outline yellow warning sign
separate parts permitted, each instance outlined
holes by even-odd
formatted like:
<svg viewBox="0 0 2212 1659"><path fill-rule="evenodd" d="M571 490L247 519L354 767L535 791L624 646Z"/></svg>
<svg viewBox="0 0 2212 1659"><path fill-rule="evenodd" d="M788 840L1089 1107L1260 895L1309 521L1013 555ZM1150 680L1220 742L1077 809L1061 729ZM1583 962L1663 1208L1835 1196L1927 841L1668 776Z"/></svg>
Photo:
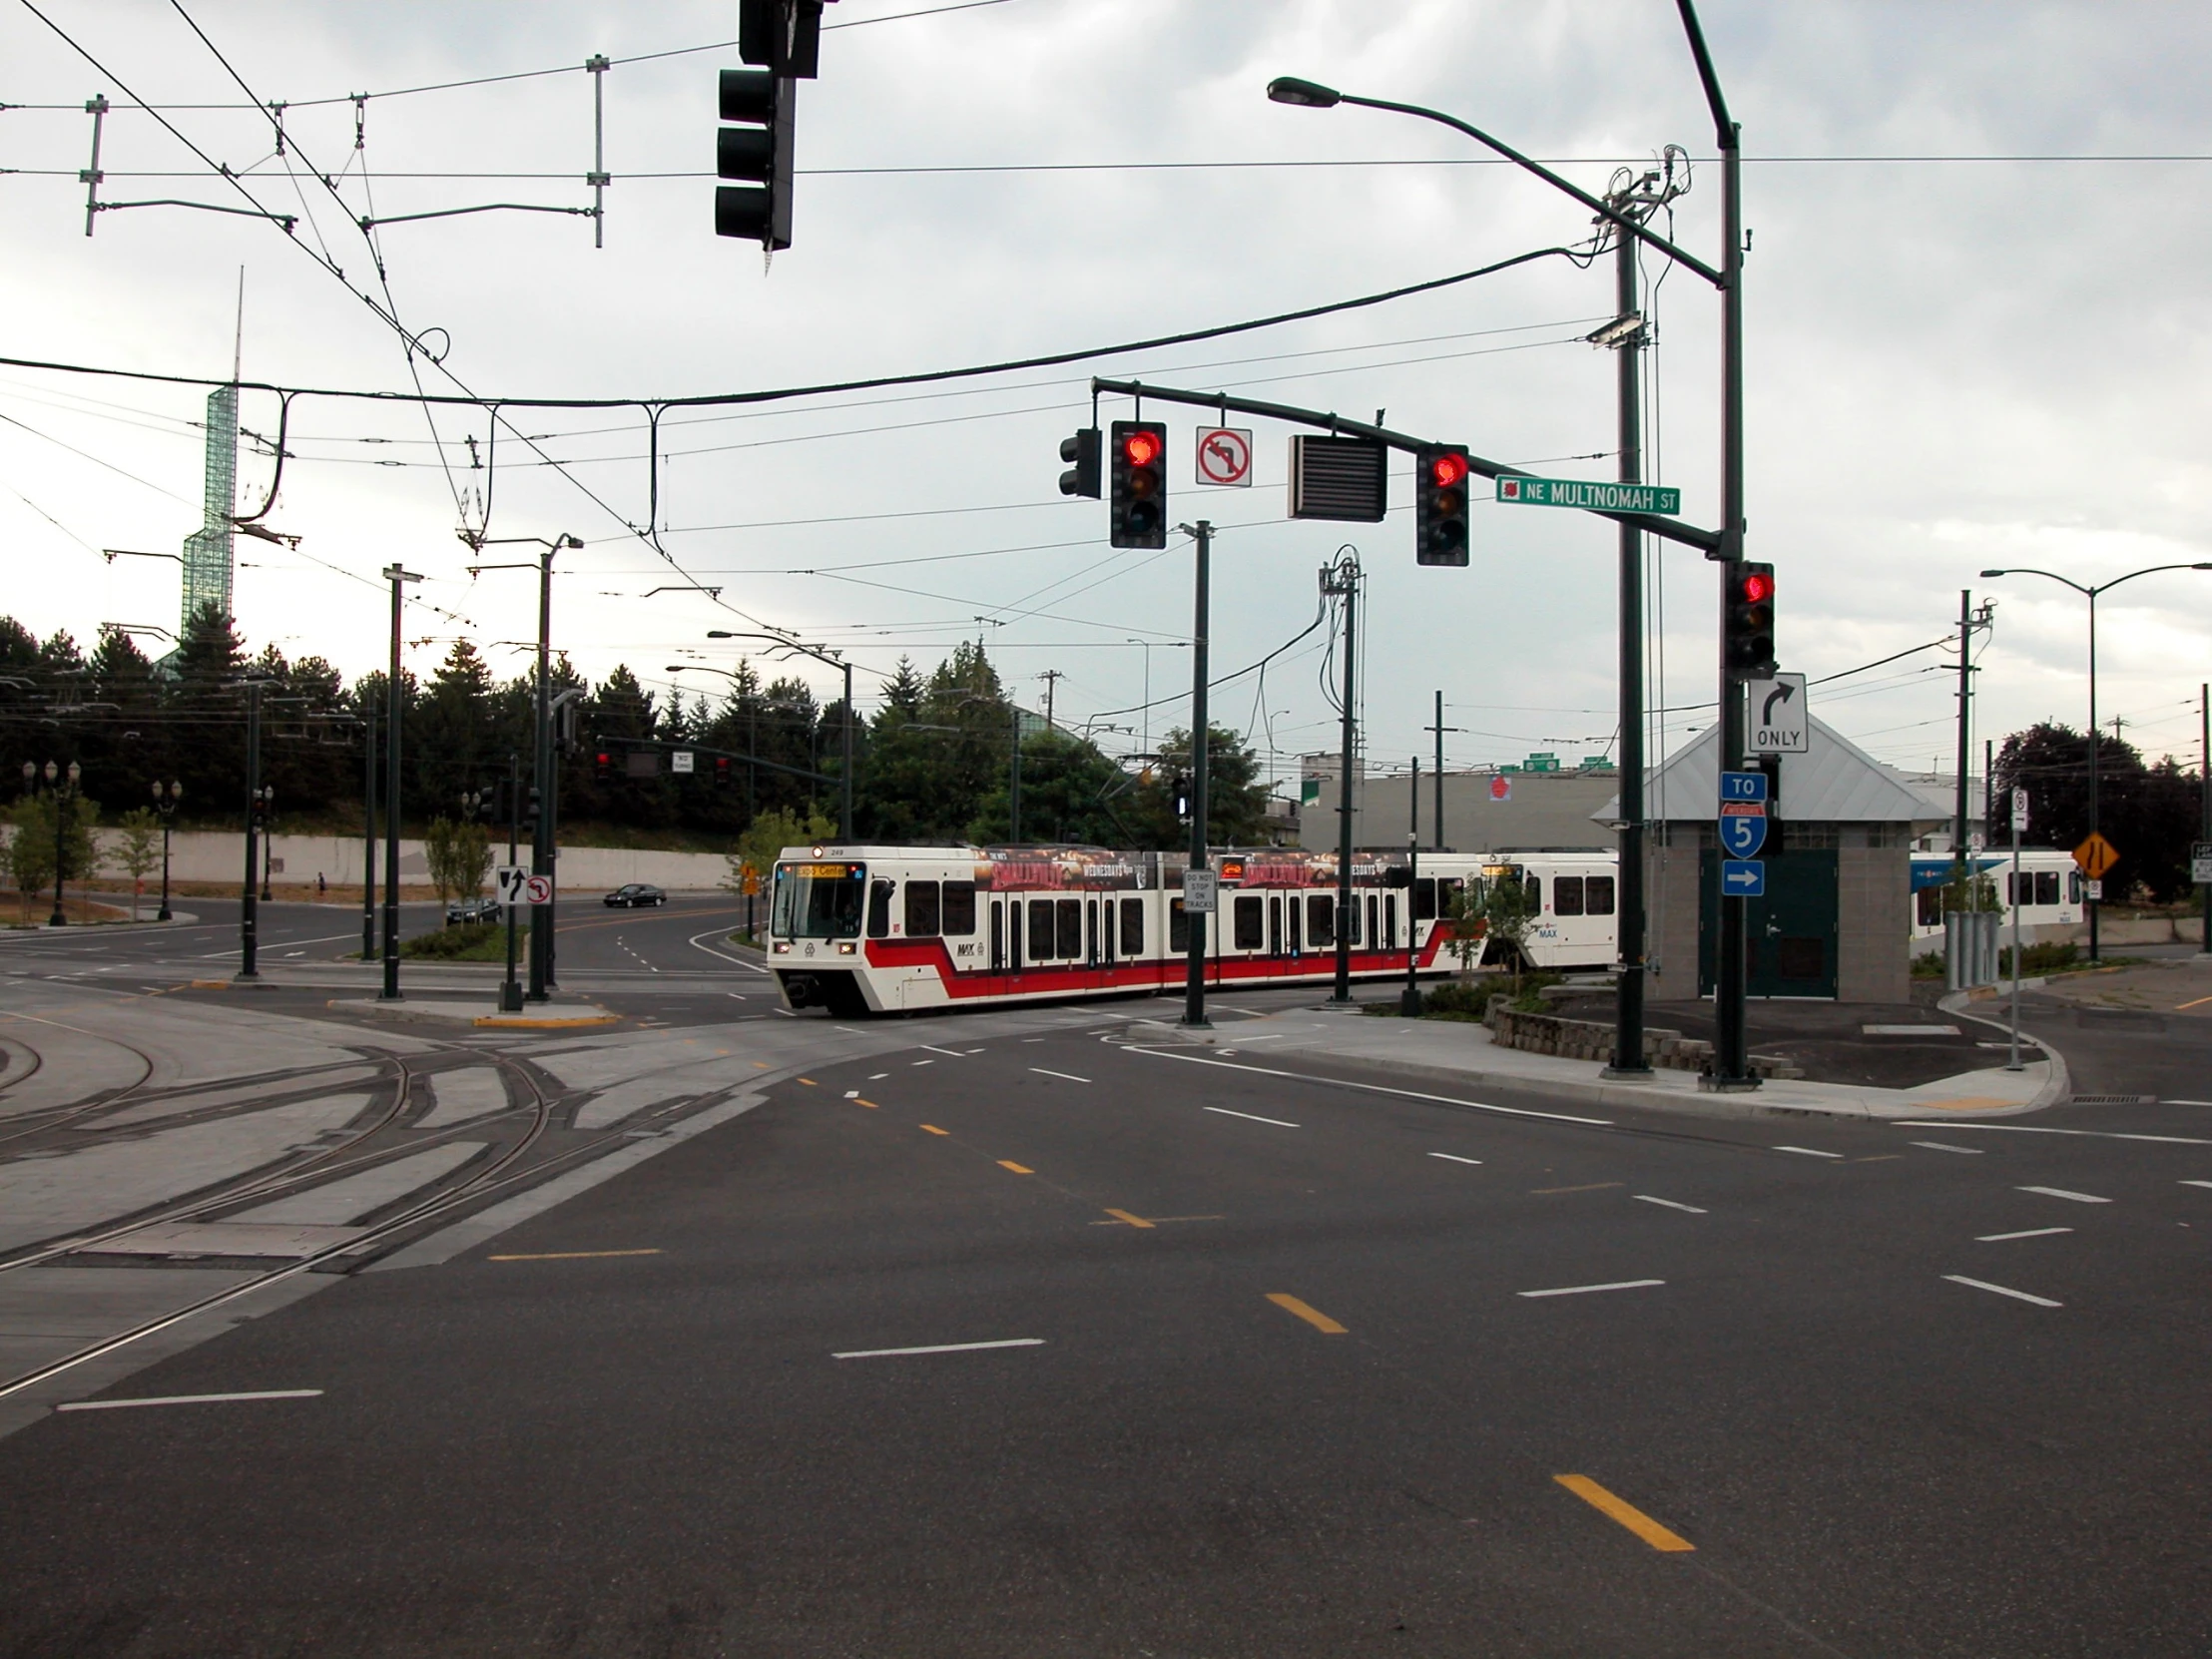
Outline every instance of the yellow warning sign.
<svg viewBox="0 0 2212 1659"><path fill-rule="evenodd" d="M2119 861L2120 853L2100 832L2093 832L2073 850L2073 857L2084 874L2092 880L2099 879Z"/></svg>

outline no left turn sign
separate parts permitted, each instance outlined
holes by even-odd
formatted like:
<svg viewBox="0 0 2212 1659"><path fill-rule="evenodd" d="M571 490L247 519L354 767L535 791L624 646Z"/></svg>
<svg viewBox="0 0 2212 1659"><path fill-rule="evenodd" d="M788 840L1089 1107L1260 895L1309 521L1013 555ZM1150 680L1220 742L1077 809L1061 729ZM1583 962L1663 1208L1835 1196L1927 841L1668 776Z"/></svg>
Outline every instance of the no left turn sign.
<svg viewBox="0 0 2212 1659"><path fill-rule="evenodd" d="M1197 429L1196 466L1197 482L1202 485L1250 487L1252 480L1253 433L1251 429L1217 427Z"/></svg>

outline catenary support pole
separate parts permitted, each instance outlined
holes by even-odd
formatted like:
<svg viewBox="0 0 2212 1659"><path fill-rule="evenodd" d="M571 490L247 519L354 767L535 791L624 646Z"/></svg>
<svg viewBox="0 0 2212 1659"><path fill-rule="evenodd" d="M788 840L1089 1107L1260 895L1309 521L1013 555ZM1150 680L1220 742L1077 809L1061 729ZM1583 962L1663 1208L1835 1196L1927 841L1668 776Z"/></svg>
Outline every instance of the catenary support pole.
<svg viewBox="0 0 2212 1659"><path fill-rule="evenodd" d="M510 894L506 905L505 971L499 1005L502 1012L520 1012L523 1006L522 991L517 975L517 938L519 894ZM507 863L510 868L518 864L521 810L521 781L519 753L511 750L508 786L508 815L509 829Z"/></svg>
<svg viewBox="0 0 2212 1659"><path fill-rule="evenodd" d="M249 980L258 978L258 934L259 854L258 835L262 804L260 777L260 725L262 681L247 682L247 789L249 806L245 843L245 882L242 891L241 926L241 968L237 978Z"/></svg>
<svg viewBox="0 0 2212 1659"><path fill-rule="evenodd" d="M1970 696L1971 590L1961 590L1958 629L1959 664L1958 669L1956 737L1956 770L1953 834L1953 903L1962 910L1972 908L1966 901L1965 881L1969 870L1968 825L1969 819Z"/></svg>
<svg viewBox="0 0 2212 1659"><path fill-rule="evenodd" d="M1179 527L1195 539L1192 725L1191 845L1189 870L1205 871L1208 865L1210 799L1210 718L1207 699L1209 666L1211 522L1203 520ZM1205 1012L1205 963L1211 917L1185 906L1187 941L1185 1027L1204 1028L1209 1024Z"/></svg>
<svg viewBox="0 0 2212 1659"><path fill-rule="evenodd" d="M2212 684L2200 684L2200 776L2202 840L2212 848ZM2200 933L2200 956L2212 956L2212 881L2203 884L2202 929Z"/></svg>
<svg viewBox="0 0 2212 1659"><path fill-rule="evenodd" d="M545 547L540 556L539 634L537 643L534 778L537 794L537 812L533 831L532 874L549 877L554 871L553 838L554 780L550 669L551 586L556 545ZM547 1001L551 976L552 907L534 906L529 943L528 1002Z"/></svg>
<svg viewBox="0 0 2212 1659"><path fill-rule="evenodd" d="M1417 969L1419 949L1418 922L1418 823L1420 768L1419 756L1415 755L1411 762L1409 818L1407 835L1408 855L1406 888L1407 946L1406 982L1401 999L1401 1013L1407 1017L1415 1017L1421 1012L1421 1001L1417 983Z"/></svg>
<svg viewBox="0 0 2212 1659"><path fill-rule="evenodd" d="M1444 748L1443 691L1437 688L1434 695L1435 708L1433 733L1434 743L1432 848L1440 854L1445 850L1443 800L1444 796L1443 775Z"/></svg>
<svg viewBox="0 0 2212 1659"><path fill-rule="evenodd" d="M2100 833L2100 742L2097 707L2096 589L2086 590L2088 621L2088 664L2089 828L2092 836ZM2085 896L2089 933L2089 960L2094 963L2100 959L2100 920L2101 904L2100 883Z"/></svg>
<svg viewBox="0 0 2212 1659"><path fill-rule="evenodd" d="M1615 1035L1609 1077L1646 1077L1652 1071L1644 1058L1646 927L1644 888L1644 765L1642 535L1632 524L1622 523L1618 531L1618 640L1617 644L1619 799L1617 921L1618 933ZM1640 365L1643 331L1640 323L1617 341L1618 475L1622 482L1641 482ZM1626 318L1639 310L1638 243L1616 229L1616 316ZM1613 205L1626 209L1631 192L1623 191Z"/></svg>
<svg viewBox="0 0 2212 1659"><path fill-rule="evenodd" d="M853 703L852 666L847 662L842 665L843 683L840 838L848 844L853 840L854 759L854 733L855 713Z"/></svg>
<svg viewBox="0 0 2212 1659"><path fill-rule="evenodd" d="M399 985L399 910L402 700L402 620L404 583L422 579L395 563L381 573L391 584L390 638L385 717L385 845L382 956L382 984L378 1001L402 1000Z"/></svg>
<svg viewBox="0 0 2212 1659"><path fill-rule="evenodd" d="M1324 592L1343 597L1345 607L1344 668L1342 683L1342 728L1340 770L1338 891L1334 934L1335 968L1332 1002L1347 1006L1352 1001L1350 971L1351 935L1357 921L1353 893L1354 801L1353 779L1356 745L1356 704L1357 598L1361 572L1356 558L1347 555L1325 575Z"/></svg>

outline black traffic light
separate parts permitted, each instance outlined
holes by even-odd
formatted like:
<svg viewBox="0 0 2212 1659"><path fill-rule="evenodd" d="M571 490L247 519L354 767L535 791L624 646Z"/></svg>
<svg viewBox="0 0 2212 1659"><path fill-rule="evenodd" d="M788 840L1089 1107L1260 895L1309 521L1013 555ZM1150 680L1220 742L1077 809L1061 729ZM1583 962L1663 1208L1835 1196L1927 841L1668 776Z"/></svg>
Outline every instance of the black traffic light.
<svg viewBox="0 0 2212 1659"><path fill-rule="evenodd" d="M819 53L823 0L739 0L739 54L746 63L767 67L779 76L789 78L817 78L819 71Z"/></svg>
<svg viewBox="0 0 2212 1659"><path fill-rule="evenodd" d="M1723 663L1730 673L1745 679L1771 676L1776 670L1775 627L1775 579L1771 564L1736 561L1724 567Z"/></svg>
<svg viewBox="0 0 2212 1659"><path fill-rule="evenodd" d="M595 780L602 785L613 782L615 774L612 755L609 751L601 750L595 753Z"/></svg>
<svg viewBox="0 0 2212 1659"><path fill-rule="evenodd" d="M1061 442L1059 454L1064 462L1072 463L1071 469L1060 476L1059 485L1061 494L1099 499L1102 494L1101 432L1095 427L1085 427Z"/></svg>
<svg viewBox="0 0 2212 1659"><path fill-rule="evenodd" d="M716 235L760 241L769 252L790 247L796 81L765 69L727 69L720 71L719 98L721 120L743 124L719 128L717 144L717 177L747 183L717 187L715 204Z"/></svg>
<svg viewBox="0 0 2212 1659"><path fill-rule="evenodd" d="M1136 549L1165 549L1167 532L1166 426L1159 423L1115 421L1110 426L1111 460L1110 547Z"/></svg>
<svg viewBox="0 0 2212 1659"><path fill-rule="evenodd" d="M1175 774L1171 782L1171 797L1175 819L1186 824L1190 820L1192 808L1191 780L1188 775Z"/></svg>
<svg viewBox="0 0 2212 1659"><path fill-rule="evenodd" d="M712 788L719 791L727 788L731 782L732 772L732 762L728 756L714 758L712 781Z"/></svg>
<svg viewBox="0 0 2212 1659"><path fill-rule="evenodd" d="M1469 463L1467 450L1457 445L1424 446L1415 453L1415 516L1416 560L1420 565L1465 566L1469 563L1468 498Z"/></svg>

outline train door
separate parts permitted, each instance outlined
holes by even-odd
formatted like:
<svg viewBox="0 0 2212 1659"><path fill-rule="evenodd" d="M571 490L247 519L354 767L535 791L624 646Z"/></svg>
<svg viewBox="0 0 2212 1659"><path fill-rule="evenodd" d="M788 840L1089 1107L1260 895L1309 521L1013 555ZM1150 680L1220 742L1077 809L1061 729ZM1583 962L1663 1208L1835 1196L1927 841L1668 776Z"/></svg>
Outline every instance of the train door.
<svg viewBox="0 0 2212 1659"><path fill-rule="evenodd" d="M1272 956L1280 956L1284 953L1283 898L1281 894L1270 894L1268 898L1268 953Z"/></svg>
<svg viewBox="0 0 2212 1659"><path fill-rule="evenodd" d="M1381 949L1385 947L1388 941L1379 930L1378 895L1370 893L1365 898L1366 925L1365 940L1369 949Z"/></svg>

